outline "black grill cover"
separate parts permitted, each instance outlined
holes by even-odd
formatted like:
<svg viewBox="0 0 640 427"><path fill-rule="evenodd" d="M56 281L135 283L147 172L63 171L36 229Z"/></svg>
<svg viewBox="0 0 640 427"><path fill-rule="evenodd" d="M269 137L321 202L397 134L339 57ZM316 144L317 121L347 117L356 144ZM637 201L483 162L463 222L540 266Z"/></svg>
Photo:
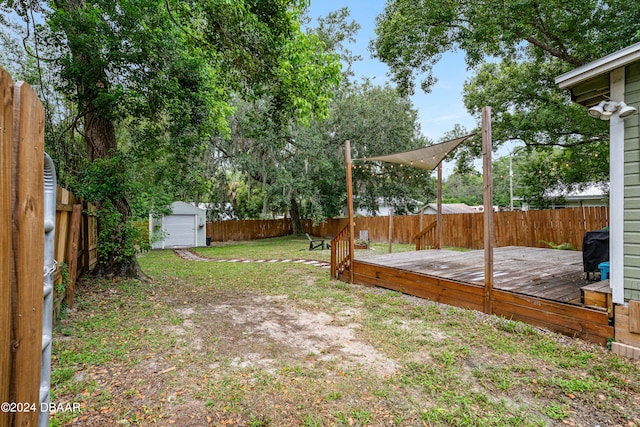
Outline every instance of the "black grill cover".
<svg viewBox="0 0 640 427"><path fill-rule="evenodd" d="M598 265L602 262L609 261L609 230L598 230L596 231L586 232L583 239L583 258L584 272L598 272Z"/></svg>

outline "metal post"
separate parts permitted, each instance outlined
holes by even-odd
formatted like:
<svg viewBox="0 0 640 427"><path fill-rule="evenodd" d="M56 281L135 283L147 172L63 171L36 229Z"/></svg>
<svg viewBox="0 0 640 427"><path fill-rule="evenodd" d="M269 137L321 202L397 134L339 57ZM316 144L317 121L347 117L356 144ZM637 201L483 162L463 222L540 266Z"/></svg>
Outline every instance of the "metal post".
<svg viewBox="0 0 640 427"><path fill-rule="evenodd" d="M55 252L56 194L56 176L55 169L52 159L45 152L44 167L44 230L45 234L44 243L44 289L42 343L42 354L39 398L40 400L38 423L38 427L48 427L49 421L51 362L52 329L53 317L53 275L56 268Z"/></svg>

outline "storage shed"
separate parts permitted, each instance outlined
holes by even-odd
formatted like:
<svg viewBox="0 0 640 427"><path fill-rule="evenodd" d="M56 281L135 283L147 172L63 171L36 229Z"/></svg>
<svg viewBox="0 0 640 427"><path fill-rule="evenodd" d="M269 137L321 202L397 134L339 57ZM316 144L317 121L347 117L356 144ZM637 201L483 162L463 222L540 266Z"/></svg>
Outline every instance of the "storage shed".
<svg viewBox="0 0 640 427"><path fill-rule="evenodd" d="M152 249L178 248L206 246L206 211L187 203L179 201L172 203L171 208L172 214L163 216L159 218L150 217L149 222L150 233L152 240Z"/></svg>

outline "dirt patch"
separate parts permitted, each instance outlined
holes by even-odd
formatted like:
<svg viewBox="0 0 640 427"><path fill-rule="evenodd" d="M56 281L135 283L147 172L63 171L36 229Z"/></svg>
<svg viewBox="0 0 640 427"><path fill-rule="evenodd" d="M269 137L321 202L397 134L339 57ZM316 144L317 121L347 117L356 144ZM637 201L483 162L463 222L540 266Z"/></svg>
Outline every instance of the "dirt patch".
<svg viewBox="0 0 640 427"><path fill-rule="evenodd" d="M386 357L370 345L357 338L357 332L360 327L358 323L346 323L354 316L354 311L348 310L333 316L323 312L313 312L299 308L288 302L287 296L246 296L239 300L226 303L205 305L198 310L198 320L192 321L190 317L197 311L191 308L181 308L178 312L186 318L181 328L174 331L179 337L183 329L194 329L212 327L206 323L212 318L222 323L222 338L227 345L221 345L217 351L232 358L232 365L242 368L257 366L275 371L282 362L297 363L301 360L308 364L318 361L333 361L345 371L357 367L364 368L380 376L388 376L396 371L397 365L395 361Z"/></svg>

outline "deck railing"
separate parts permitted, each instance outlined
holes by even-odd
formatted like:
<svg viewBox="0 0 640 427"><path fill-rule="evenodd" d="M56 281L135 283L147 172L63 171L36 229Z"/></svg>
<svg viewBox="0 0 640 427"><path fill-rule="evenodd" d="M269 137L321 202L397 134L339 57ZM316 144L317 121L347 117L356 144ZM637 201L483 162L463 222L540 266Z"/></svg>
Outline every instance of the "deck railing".
<svg viewBox="0 0 640 427"><path fill-rule="evenodd" d="M437 222L432 222L415 236L414 239L416 243L416 250L422 250L427 249L436 248L440 247L437 237L436 228Z"/></svg>
<svg viewBox="0 0 640 427"><path fill-rule="evenodd" d="M331 274L332 278L337 278L346 271L350 271L351 267L350 262L351 256L350 258L349 233L349 227L345 226L331 241Z"/></svg>

